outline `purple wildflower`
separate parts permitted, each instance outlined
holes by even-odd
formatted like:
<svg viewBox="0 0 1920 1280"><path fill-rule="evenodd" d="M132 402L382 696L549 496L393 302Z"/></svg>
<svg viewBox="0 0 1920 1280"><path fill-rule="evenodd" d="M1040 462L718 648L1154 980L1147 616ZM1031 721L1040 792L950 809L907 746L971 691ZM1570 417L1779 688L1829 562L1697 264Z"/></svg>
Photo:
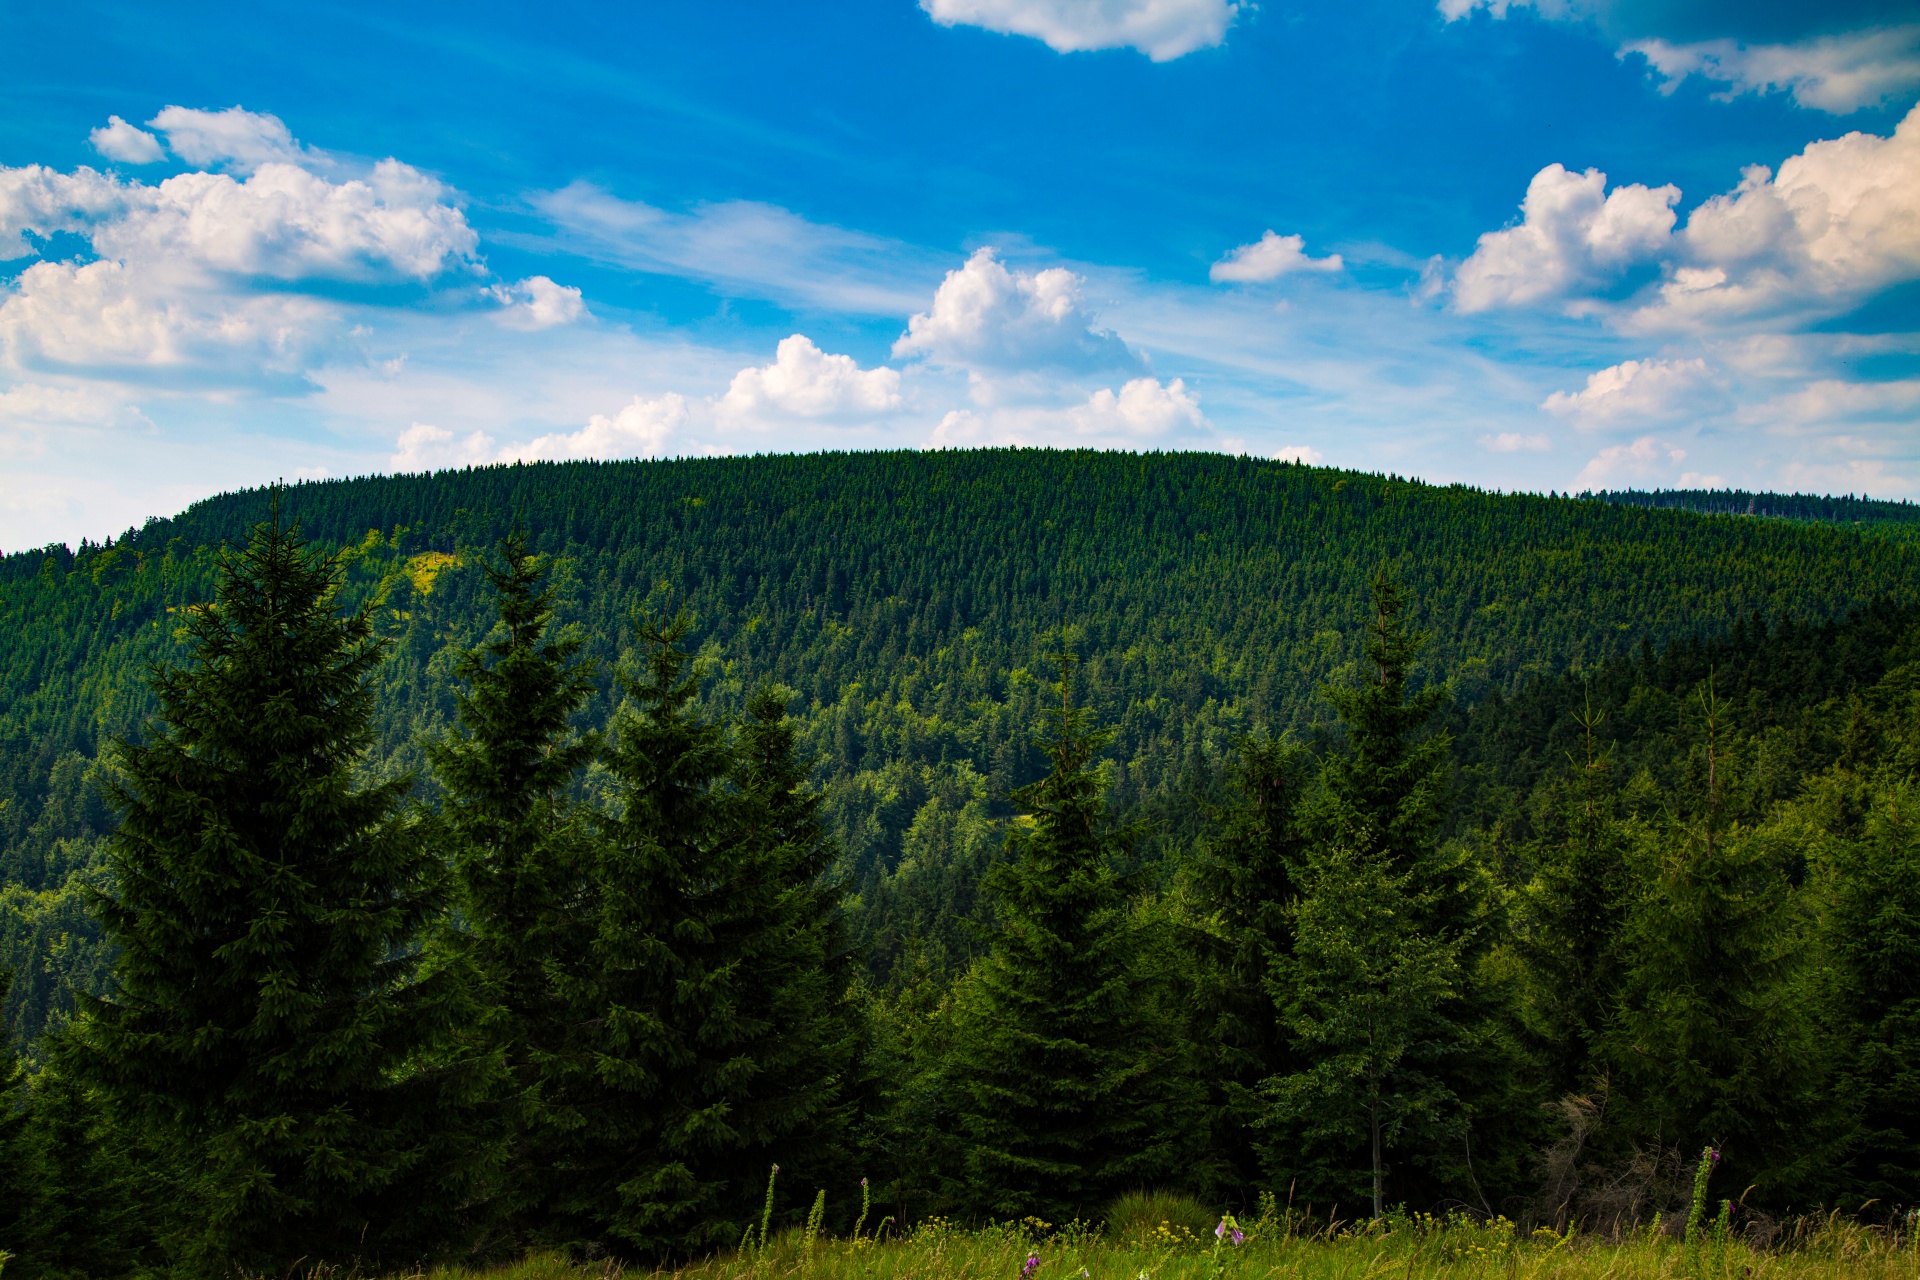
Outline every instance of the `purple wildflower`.
<svg viewBox="0 0 1920 1280"><path fill-rule="evenodd" d="M1234 1244L1238 1246L1244 1243L1245 1236L1243 1230L1235 1229L1232 1233L1231 1237Z"/></svg>
<svg viewBox="0 0 1920 1280"><path fill-rule="evenodd" d="M1022 1280L1030 1280L1041 1262L1038 1254L1031 1251L1021 1271Z"/></svg>
<svg viewBox="0 0 1920 1280"><path fill-rule="evenodd" d="M1217 1239L1224 1237L1228 1229L1224 1217L1216 1227L1215 1234Z"/></svg>

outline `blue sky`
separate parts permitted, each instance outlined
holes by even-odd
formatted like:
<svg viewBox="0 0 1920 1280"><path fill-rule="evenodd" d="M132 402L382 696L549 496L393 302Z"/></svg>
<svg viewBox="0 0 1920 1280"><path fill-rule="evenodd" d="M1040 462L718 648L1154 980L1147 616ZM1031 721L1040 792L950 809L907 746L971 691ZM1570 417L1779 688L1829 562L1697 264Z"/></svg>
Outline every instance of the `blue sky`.
<svg viewBox="0 0 1920 1280"><path fill-rule="evenodd" d="M831 5L12 6L0 14L0 44L12 51L0 112L0 549L107 535L218 490L268 481L512 460L1004 443L1218 449L1525 489L1723 485L1920 497L1920 15L1912 5L1644 0L1365 0L1307 6L1201 0L855 0Z"/></svg>

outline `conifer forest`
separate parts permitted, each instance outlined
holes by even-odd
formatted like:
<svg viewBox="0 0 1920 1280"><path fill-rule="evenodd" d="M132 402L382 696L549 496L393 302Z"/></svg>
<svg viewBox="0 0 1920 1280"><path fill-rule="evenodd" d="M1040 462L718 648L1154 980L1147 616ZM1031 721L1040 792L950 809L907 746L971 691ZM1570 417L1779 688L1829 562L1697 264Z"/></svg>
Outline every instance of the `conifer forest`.
<svg viewBox="0 0 1920 1280"><path fill-rule="evenodd" d="M105 542L11 554L0 561L0 1256L5 1278L294 1275L321 1264L372 1276L435 1266L694 1267L840 1240L1140 1223L1197 1240L1196 1268L1274 1224L1458 1223L1460 1231L1734 1239L1763 1251L1807 1221L1898 1225L1920 1209L1920 528L1909 505L1717 492L1537 496L1217 455L984 450L499 466L228 493Z"/></svg>

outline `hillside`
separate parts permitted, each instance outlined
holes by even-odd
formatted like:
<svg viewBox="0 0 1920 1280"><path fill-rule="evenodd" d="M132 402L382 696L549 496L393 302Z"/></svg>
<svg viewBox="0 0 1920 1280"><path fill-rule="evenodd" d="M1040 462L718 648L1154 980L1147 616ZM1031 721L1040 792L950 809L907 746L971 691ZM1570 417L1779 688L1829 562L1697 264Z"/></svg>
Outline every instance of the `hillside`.
<svg viewBox="0 0 1920 1280"><path fill-rule="evenodd" d="M1240 732L1259 726L1311 732L1329 716L1316 691L1357 660L1369 575L1387 565L1409 589L1416 625L1433 634L1425 664L1468 705L1520 692L1530 678L1589 668L1757 615L1818 623L1875 600L1920 605L1920 547L1807 521L1763 521L1622 503L1514 495L1216 455L979 451L533 465L295 485L280 500L311 538L349 551L353 594L383 601L393 655L379 675L379 772L417 767L420 740L450 723L450 660L489 624L478 558L518 521L559 566L563 616L579 627L604 677L587 717L602 723L613 709L606 669L627 657L629 609L684 603L695 613L714 706L734 709L763 677L788 686L843 855L857 924L882 969L910 934L949 950L967 944L940 921L978 913L972 883L996 850L1008 792L1042 771L1030 734L1048 652L1069 647L1085 657L1086 691L1098 716L1116 726L1112 795L1122 809L1151 805L1173 835ZM174 656L181 613L209 599L217 552L268 514L270 495L259 491L219 496L104 545L16 554L0 562L0 948L21 973L7 1018L15 1036L31 1036L61 1004L60 983L97 981L102 965L78 895L109 813L97 753L148 715L147 664Z"/></svg>

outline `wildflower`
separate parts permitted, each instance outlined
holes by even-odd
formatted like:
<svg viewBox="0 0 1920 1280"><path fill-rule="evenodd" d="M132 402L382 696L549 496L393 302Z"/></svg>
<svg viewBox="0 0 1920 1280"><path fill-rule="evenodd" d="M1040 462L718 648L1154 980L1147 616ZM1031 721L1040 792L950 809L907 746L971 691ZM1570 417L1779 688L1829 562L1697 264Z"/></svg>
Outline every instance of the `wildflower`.
<svg viewBox="0 0 1920 1280"><path fill-rule="evenodd" d="M1238 1246L1243 1244L1245 1239L1244 1232L1236 1227L1231 1234L1231 1238L1234 1245Z"/></svg>
<svg viewBox="0 0 1920 1280"><path fill-rule="evenodd" d="M1040 1259L1036 1252L1030 1252L1021 1272L1022 1280L1030 1280L1040 1264Z"/></svg>

